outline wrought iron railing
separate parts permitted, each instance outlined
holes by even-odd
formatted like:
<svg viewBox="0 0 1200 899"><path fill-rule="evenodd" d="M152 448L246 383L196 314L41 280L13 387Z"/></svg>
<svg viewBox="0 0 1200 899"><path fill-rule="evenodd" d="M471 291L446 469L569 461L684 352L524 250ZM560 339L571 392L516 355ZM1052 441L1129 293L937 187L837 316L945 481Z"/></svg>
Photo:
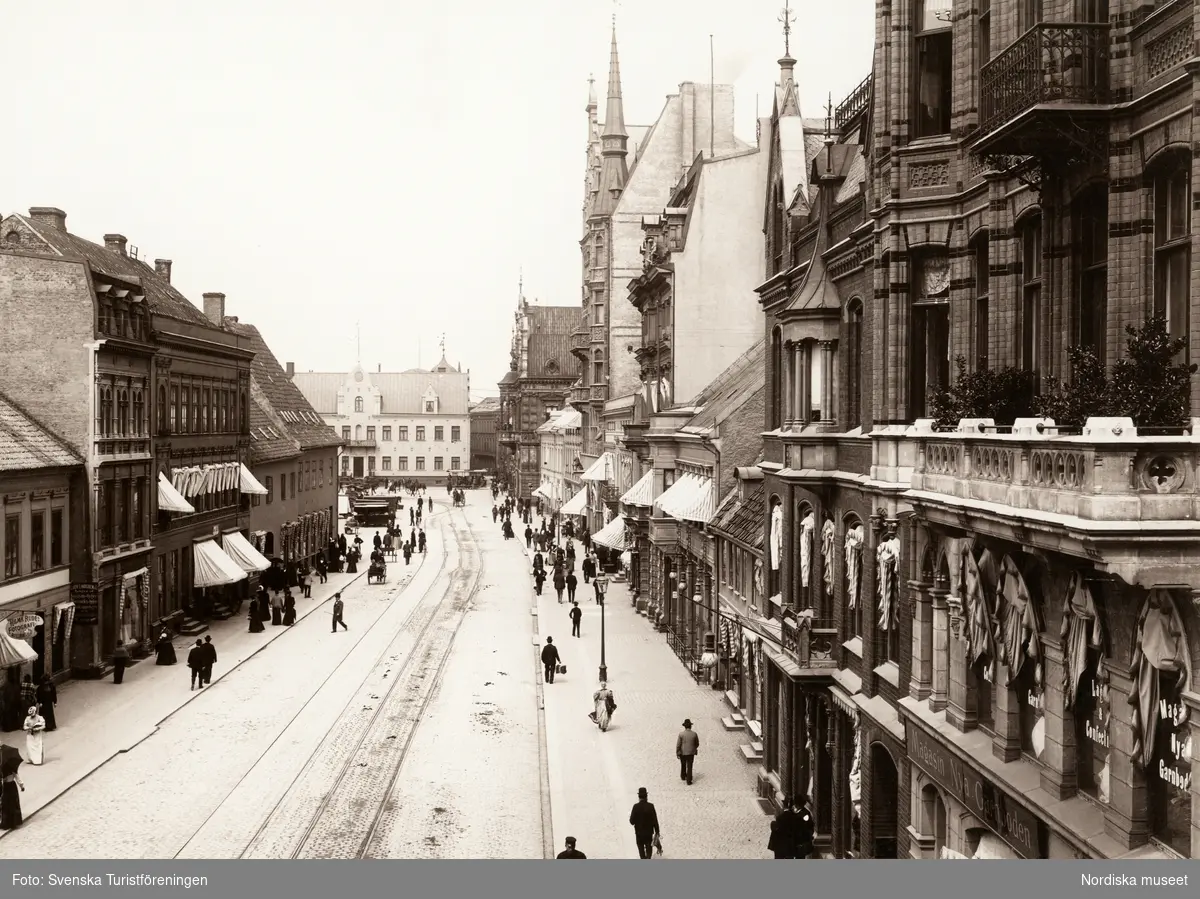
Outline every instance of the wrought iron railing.
<svg viewBox="0 0 1200 899"><path fill-rule="evenodd" d="M700 663L700 656L695 652L687 632L677 632L672 628L668 628L667 635L668 644L677 657L685 666L694 679L700 680L706 673Z"/></svg>
<svg viewBox="0 0 1200 899"><path fill-rule="evenodd" d="M981 69L981 133L989 133L1036 104L1054 102L1072 102L1084 104L1101 104L1109 101L1109 26L1105 23L1040 23L1032 28Z"/></svg>
<svg viewBox="0 0 1200 899"><path fill-rule="evenodd" d="M869 74L836 108L834 115L834 125L840 131L848 123L865 111L871 100L873 80Z"/></svg>

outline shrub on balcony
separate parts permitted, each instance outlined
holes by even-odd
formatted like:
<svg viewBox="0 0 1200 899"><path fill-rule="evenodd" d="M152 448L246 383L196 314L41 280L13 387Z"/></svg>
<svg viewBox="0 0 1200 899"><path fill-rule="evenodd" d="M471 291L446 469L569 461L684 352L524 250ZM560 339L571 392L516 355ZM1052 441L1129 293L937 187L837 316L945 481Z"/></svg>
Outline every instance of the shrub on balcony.
<svg viewBox="0 0 1200 899"><path fill-rule="evenodd" d="M1188 424L1190 413L1190 377L1197 369L1197 365L1176 361L1188 342L1183 338L1170 337L1164 318L1150 318L1142 327L1126 326L1126 354L1106 371L1092 351L1077 346L1069 349L1073 378L1069 381L1048 377L1036 404L1038 415L1052 418L1060 425L1081 426L1092 416L1129 417L1138 428L1181 428Z"/></svg>
<svg viewBox="0 0 1200 899"><path fill-rule="evenodd" d="M954 383L932 394L930 405L932 415L938 427L955 427L962 418L992 418L998 426L1011 425L1017 418L1029 416L1032 412L1034 394L1032 373L1015 368L968 370L966 357L960 355L955 359L956 375Z"/></svg>

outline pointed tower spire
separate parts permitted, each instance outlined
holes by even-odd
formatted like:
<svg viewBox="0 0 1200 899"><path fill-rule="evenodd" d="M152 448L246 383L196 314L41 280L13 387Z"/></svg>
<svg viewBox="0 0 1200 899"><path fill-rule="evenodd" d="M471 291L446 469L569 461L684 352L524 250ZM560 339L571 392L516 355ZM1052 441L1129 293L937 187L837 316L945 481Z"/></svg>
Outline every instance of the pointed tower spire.
<svg viewBox="0 0 1200 899"><path fill-rule="evenodd" d="M627 155L628 136L624 120L617 41L614 15L611 41L609 78L606 111L601 138L601 166L599 192L593 214L599 215L612 213L628 178Z"/></svg>
<svg viewBox="0 0 1200 899"><path fill-rule="evenodd" d="M586 109L591 120L595 121L598 108L598 102L595 87L595 79L594 75L590 74L588 80L588 99Z"/></svg>

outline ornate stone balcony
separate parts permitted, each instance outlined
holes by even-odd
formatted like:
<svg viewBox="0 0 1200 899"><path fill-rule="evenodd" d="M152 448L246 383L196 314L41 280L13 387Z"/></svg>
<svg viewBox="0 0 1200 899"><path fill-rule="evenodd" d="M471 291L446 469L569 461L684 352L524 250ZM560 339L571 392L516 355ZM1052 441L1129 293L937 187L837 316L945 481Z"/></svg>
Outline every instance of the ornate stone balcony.
<svg viewBox="0 0 1200 899"><path fill-rule="evenodd" d="M607 385L600 384L590 386L590 398L592 403L603 403L607 401Z"/></svg>
<svg viewBox="0 0 1200 899"><path fill-rule="evenodd" d="M586 386L572 386L569 391L569 403L575 408L588 405L590 401L590 389Z"/></svg>
<svg viewBox="0 0 1200 899"><path fill-rule="evenodd" d="M1040 157L1063 149L1065 134L1067 144L1100 136L1110 100L1109 75L1109 24L1088 23L1039 23L1031 28L980 70L980 126L973 140L973 152L985 156L1011 155Z"/></svg>
<svg viewBox="0 0 1200 899"><path fill-rule="evenodd" d="M345 447L353 449L375 449L377 444L374 438L369 439L349 440L344 442Z"/></svg>
<svg viewBox="0 0 1200 899"><path fill-rule="evenodd" d="M581 324L570 336L570 349L571 353L577 355L581 354L586 355L590 344L590 333L587 326Z"/></svg>

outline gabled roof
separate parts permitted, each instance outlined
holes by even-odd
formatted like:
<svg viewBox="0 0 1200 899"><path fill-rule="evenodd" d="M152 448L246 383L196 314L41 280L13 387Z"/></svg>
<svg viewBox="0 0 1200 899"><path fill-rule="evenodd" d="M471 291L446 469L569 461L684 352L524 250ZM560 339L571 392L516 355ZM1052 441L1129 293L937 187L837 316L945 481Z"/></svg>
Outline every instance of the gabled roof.
<svg viewBox="0 0 1200 899"><path fill-rule="evenodd" d="M251 386L251 403L249 420L251 436L250 461L253 466L298 457L303 452L299 442L289 435L280 420L270 414L269 406L257 384L252 379Z"/></svg>
<svg viewBox="0 0 1200 899"><path fill-rule="evenodd" d="M764 515L765 489L760 483L747 496L745 500L739 500L739 488L736 487L728 493L709 523L709 527L715 532L759 551L764 548Z"/></svg>
<svg viewBox="0 0 1200 899"><path fill-rule="evenodd" d="M295 442L297 451L317 448L338 446L341 442L336 433L327 425L287 374L267 345L258 329L252 325L240 322L231 317L226 317L224 324L225 329L247 339L250 348L255 354L251 364L252 389L256 387L263 413L285 429L286 435ZM254 439L252 439L252 456L254 453Z"/></svg>
<svg viewBox="0 0 1200 899"><path fill-rule="evenodd" d="M123 281L140 284L151 312L170 318L208 327L214 327L204 314L150 266L139 260L126 256L78 236L22 215L14 215L10 218L18 220L44 243L47 249L46 255L84 260L95 273Z"/></svg>
<svg viewBox="0 0 1200 899"><path fill-rule="evenodd" d="M365 372L371 385L380 391L382 402L382 415L423 414L422 399L429 388L436 393L439 401L438 412L443 415L467 415L469 398L467 373L454 370L443 373L420 369L414 369L401 372ZM338 394L351 376L347 373L319 372L296 372L291 380L320 416L336 415Z"/></svg>
<svg viewBox="0 0 1200 899"><path fill-rule="evenodd" d="M765 340L760 340L744 353L712 382L702 390L699 396L688 405L697 407L697 411L680 430L689 433L707 433L765 387Z"/></svg>
<svg viewBox="0 0 1200 899"><path fill-rule="evenodd" d="M528 376L532 378L557 377L574 379L579 363L570 353L570 334L578 328L580 315L580 306L541 306L531 305L527 307L530 321L527 356L528 362Z"/></svg>
<svg viewBox="0 0 1200 899"><path fill-rule="evenodd" d="M83 462L64 442L15 403L0 393L0 472L26 471L50 468L78 466Z"/></svg>
<svg viewBox="0 0 1200 899"><path fill-rule="evenodd" d="M500 399L497 397L486 397L470 407L469 412L473 415L478 414L482 415L499 413Z"/></svg>

